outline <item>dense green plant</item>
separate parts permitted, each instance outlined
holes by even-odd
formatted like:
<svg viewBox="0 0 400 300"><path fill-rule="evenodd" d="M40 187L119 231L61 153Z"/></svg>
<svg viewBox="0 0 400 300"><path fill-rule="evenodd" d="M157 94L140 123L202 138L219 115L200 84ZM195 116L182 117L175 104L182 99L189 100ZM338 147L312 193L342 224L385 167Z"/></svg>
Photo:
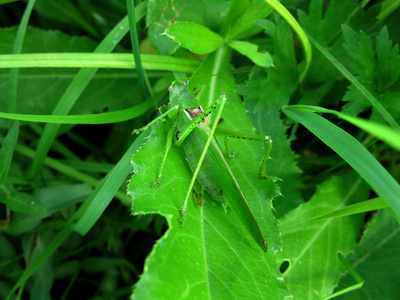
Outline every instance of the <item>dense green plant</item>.
<svg viewBox="0 0 400 300"><path fill-rule="evenodd" d="M399 165L400 134L398 20L400 12L396 0L376 3L352 1L293 1L260 0L246 1L148 0L134 6L133 1L30 1L1 1L0 58L1 83L0 88L0 201L3 209L0 238L0 297L11 299L120 298L169 299L215 298L278 299L292 296L297 299L319 299L334 296L355 299L397 299L399 294L400 206ZM272 158L267 164L267 174L282 179L275 182L258 178L257 172L265 145L252 141L234 140L229 145L236 155L227 159L266 237L269 248L267 254L261 251L233 212L227 213L205 193L203 205L190 201L187 221L181 229L179 211L191 177L182 148L173 147L165 166L164 182L158 188L150 187L161 164L169 122L162 122L137 136L130 132L148 123L168 100L168 87L174 79L190 77L190 87L202 87L201 104L206 108L223 92L229 97L222 115L224 127L245 133L269 134L273 139Z"/></svg>

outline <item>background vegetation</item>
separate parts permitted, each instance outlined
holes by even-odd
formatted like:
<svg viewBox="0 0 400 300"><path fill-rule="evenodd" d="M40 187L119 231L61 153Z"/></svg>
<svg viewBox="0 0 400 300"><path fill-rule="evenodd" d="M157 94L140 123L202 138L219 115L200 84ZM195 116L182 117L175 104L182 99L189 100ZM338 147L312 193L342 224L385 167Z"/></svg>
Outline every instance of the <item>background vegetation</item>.
<svg viewBox="0 0 400 300"><path fill-rule="evenodd" d="M353 299L398 299L400 282L400 188L399 184L400 114L398 1L281 1L216 1L150 0L139 3L115 1L31 1L0 1L0 90L0 200L1 204L0 261L0 298L17 299L114 299L131 297L148 299L215 298L278 299L282 298L319 299L333 295ZM281 179L275 182L258 178L257 173L265 146L257 142L236 140L229 144L237 156L227 160L266 237L269 248L267 253L262 252L232 211L225 215L221 206L205 195L204 204L189 203L188 219L183 229L179 225L179 211L191 177L182 149L174 147L166 164L165 178L160 188L150 188L161 163L169 122L163 122L137 136L131 134L133 129L145 126L168 101L168 87L174 79L190 77L191 87L205 86L200 102L206 108L223 92L229 97L223 113L223 126L241 132L271 135L274 144L266 173ZM207 77L202 76L243 70L250 72Z"/></svg>

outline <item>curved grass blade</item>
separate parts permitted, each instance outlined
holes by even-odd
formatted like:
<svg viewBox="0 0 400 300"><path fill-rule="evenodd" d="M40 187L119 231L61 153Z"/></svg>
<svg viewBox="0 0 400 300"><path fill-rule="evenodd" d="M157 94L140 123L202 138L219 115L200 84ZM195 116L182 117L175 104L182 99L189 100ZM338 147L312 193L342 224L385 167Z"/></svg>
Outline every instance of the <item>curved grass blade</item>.
<svg viewBox="0 0 400 300"><path fill-rule="evenodd" d="M135 8L134 1L130 0L126 0L126 4L127 8L128 16L130 31L130 35L133 54L137 71L138 77L138 82L143 96L146 97L148 96L148 91L146 88L146 85L151 95L152 93L151 88L146 74L142 66L141 57L139 46L139 41L136 24Z"/></svg>
<svg viewBox="0 0 400 300"><path fill-rule="evenodd" d="M323 219L327 219L341 217L376 210L382 209L388 207L387 202L383 198L379 197L377 198L361 202L356 204L350 205L340 209L315 217L299 222L294 223L285 225L280 228L282 228L299 224L309 222Z"/></svg>
<svg viewBox="0 0 400 300"><path fill-rule="evenodd" d="M310 42L306 34L302 28L295 19L290 13L281 3L276 0L267 0L265 1L275 9L288 23L297 34L304 48L305 60L307 64L310 63L312 58L312 51ZM306 67L301 75L300 80L301 81L304 79L309 67L310 66L306 65Z"/></svg>
<svg viewBox="0 0 400 300"><path fill-rule="evenodd" d="M121 110L111 112L95 114L77 115L69 115L65 116L53 115L40 115L22 114L18 114L6 113L0 112L0 118L10 119L14 120L45 123L60 124L106 124L123 122L129 120L136 118L140 116L153 106L152 101L148 99L144 102L136 106ZM160 94L156 101L162 98Z"/></svg>
<svg viewBox="0 0 400 300"><path fill-rule="evenodd" d="M295 105L290 107L296 108L305 109L311 112L329 113L337 116L349 122L372 135L378 138L394 148L400 151L400 133L391 128L386 125L371 121L360 118L354 117L337 111L316 106L299 105Z"/></svg>
<svg viewBox="0 0 400 300"><path fill-rule="evenodd" d="M400 185L394 179L361 143L349 134L340 128L336 126L324 118L316 114L287 106L282 109L288 117L301 124L307 128L340 156L368 182L378 195L382 196L392 209L399 223L400 223Z"/></svg>

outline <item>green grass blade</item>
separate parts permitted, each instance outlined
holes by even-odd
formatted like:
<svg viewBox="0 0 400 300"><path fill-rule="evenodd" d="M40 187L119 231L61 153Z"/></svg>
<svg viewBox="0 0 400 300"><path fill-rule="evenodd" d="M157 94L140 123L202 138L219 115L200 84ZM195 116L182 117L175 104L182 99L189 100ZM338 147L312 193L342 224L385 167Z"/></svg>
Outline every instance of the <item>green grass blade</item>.
<svg viewBox="0 0 400 300"><path fill-rule="evenodd" d="M131 54L123 53L24 53L22 54L8 54L0 55L0 68L34 68L38 67L43 68L101 68L124 69L135 69L136 66ZM198 61L185 58L173 57L160 55L142 54L141 56L143 67L148 70L156 70L177 71L189 73L194 72L201 63Z"/></svg>
<svg viewBox="0 0 400 300"><path fill-rule="evenodd" d="M379 197L377 198L361 202L356 204L350 205L338 210L316 217L310 219L305 221L311 221L323 219L341 217L355 214L362 213L370 211L382 209L388 207L387 203L383 198Z"/></svg>
<svg viewBox="0 0 400 300"><path fill-rule="evenodd" d="M132 144L121 159L107 175L103 180L100 187L91 195L92 200L89 206L85 211L83 215L77 223L74 230L84 236L94 225L101 216L113 198L116 193L132 171L132 167L130 163L130 160L132 156L143 143L143 140L147 137L148 133L142 133Z"/></svg>
<svg viewBox="0 0 400 300"><path fill-rule="evenodd" d="M392 128L399 132L400 132L400 126L391 115L371 93L340 63L333 63L333 66L348 80L359 90L361 94L365 96L366 98L382 117ZM337 59L334 57L327 51L312 37L308 35L309 38L312 43L329 61L333 62L337 62Z"/></svg>
<svg viewBox="0 0 400 300"><path fill-rule="evenodd" d="M89 83L97 71L97 69L83 69L78 73L57 105L53 112L56 115L66 115L70 110ZM34 178L39 172L43 164L49 150L57 134L60 124L47 124L40 140L37 149L37 154L33 161L31 169L28 175L29 178ZM121 20L98 46L95 51L99 53L104 52L110 52L115 48L118 43L126 34L128 30L128 19L126 17ZM138 20L144 16L146 1L141 4L141 10L137 10L138 16Z"/></svg>
<svg viewBox="0 0 400 300"><path fill-rule="evenodd" d="M0 151L0 186L3 185L6 180L9 170L13 156L14 148L16 144L18 139L19 127L19 122L15 121L8 132L7 135L2 143Z"/></svg>
<svg viewBox="0 0 400 300"><path fill-rule="evenodd" d="M333 114L349 122L372 135L383 141L394 148L400 151L400 133L387 126L386 125L351 116L337 111L315 106L299 105L294 105L293 108L297 107L303 109L310 111L324 113L328 113Z"/></svg>
<svg viewBox="0 0 400 300"><path fill-rule="evenodd" d="M355 214L362 213L382 209L388 207L387 202L383 198L379 197L377 198L361 202L356 204L350 205L340 209L333 211L329 213L323 214L316 217L310 218L303 221L290 224L284 226L281 228L285 227L299 224L317 220L334 218L347 216Z"/></svg>
<svg viewBox="0 0 400 300"><path fill-rule="evenodd" d="M21 53L24 39L29 19L34 6L36 0L30 0L26 8L17 32L17 33L13 48L13 54L17 54ZM12 69L10 72L9 95L9 112L15 112L16 110L17 95L18 85L19 69Z"/></svg>
<svg viewBox="0 0 400 300"><path fill-rule="evenodd" d="M134 0L126 0L126 4L127 8L128 16L130 31L130 35L133 54L137 71L138 77L138 81L142 94L142 98L147 98L148 94L146 87L146 75L142 66L141 60L141 56L139 46L139 41L136 24L135 9L134 4Z"/></svg>
<svg viewBox="0 0 400 300"><path fill-rule="evenodd" d="M340 156L366 180L375 191L379 195L385 199L392 209L396 217L398 222L400 222L400 186L375 158L354 138L349 134L322 117L313 113L293 108L287 106L283 110L286 115L295 121L303 125L320 139Z"/></svg>
<svg viewBox="0 0 400 300"><path fill-rule="evenodd" d="M1 148L0 153L0 161L1 165L0 170L0 185L4 184L6 180L12 160L14 148L16 143L18 139L19 129L19 122L12 122L8 133ZM30 16L34 6L36 0L30 0L25 10L17 32L16 38L13 47L13 54L21 53L24 39ZM8 104L10 112L15 112L17 104L18 83L19 75L19 69L10 69L9 89L9 93Z"/></svg>
<svg viewBox="0 0 400 300"><path fill-rule="evenodd" d="M4 113L0 112L0 117L8 119L24 121L35 122L49 123L58 124L106 124L122 122L133 119L145 113L149 109L154 106L153 105L152 101L148 101L148 100L140 104L130 108L111 112L95 114L77 115L69 115L65 116L53 115L41 115L19 114ZM157 98L159 101L161 95Z"/></svg>
<svg viewBox="0 0 400 300"><path fill-rule="evenodd" d="M398 1L384 1L380 12L378 16L375 18L378 20L377 23L380 23L393 13L400 5L400 1L396 0ZM375 25L377 25L376 23Z"/></svg>

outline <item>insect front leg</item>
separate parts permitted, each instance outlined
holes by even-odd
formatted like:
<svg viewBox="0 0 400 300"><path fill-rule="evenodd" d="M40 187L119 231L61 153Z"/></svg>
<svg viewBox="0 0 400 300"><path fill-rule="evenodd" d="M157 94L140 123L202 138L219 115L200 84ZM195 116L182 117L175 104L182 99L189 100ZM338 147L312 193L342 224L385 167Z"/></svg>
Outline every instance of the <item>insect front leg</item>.
<svg viewBox="0 0 400 300"><path fill-rule="evenodd" d="M167 116L171 118L175 117L179 109L179 106L174 106L170 108L165 112L142 128L134 129L132 133L138 134L156 125L160 122L164 120Z"/></svg>

